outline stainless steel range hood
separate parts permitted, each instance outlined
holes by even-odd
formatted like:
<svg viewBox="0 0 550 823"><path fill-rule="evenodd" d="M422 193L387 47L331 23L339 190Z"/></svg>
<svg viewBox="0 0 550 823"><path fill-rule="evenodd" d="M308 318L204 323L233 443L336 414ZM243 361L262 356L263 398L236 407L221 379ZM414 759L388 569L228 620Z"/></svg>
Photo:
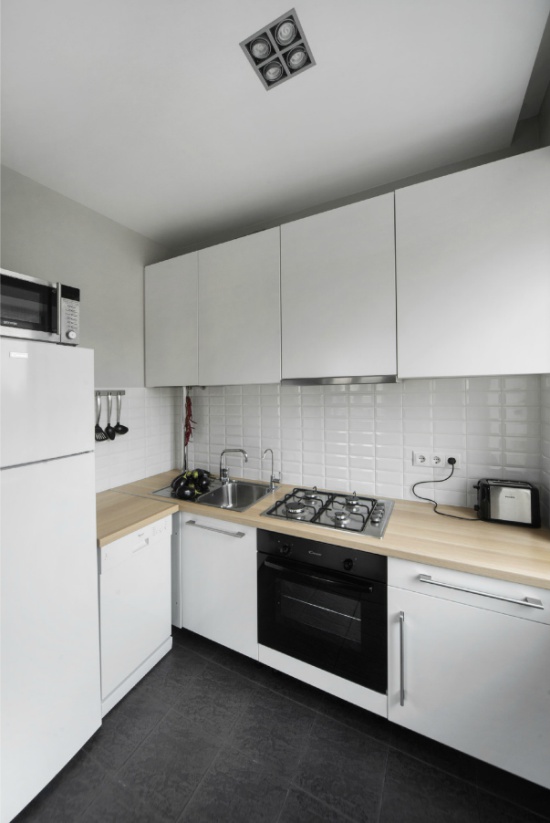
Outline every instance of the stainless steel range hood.
<svg viewBox="0 0 550 823"><path fill-rule="evenodd" d="M381 383L397 383L397 375L367 375L365 376L329 377L297 378L287 378L281 380L281 385L294 386L323 385L339 385L358 384Z"/></svg>

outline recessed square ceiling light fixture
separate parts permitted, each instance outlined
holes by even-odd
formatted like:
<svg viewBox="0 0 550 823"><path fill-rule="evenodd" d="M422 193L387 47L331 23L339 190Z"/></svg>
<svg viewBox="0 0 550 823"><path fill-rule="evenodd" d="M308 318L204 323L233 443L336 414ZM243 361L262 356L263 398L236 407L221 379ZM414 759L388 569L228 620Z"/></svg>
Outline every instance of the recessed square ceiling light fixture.
<svg viewBox="0 0 550 823"><path fill-rule="evenodd" d="M295 10L291 10L244 40L240 44L247 57L264 86L268 90L315 65L314 59Z"/></svg>

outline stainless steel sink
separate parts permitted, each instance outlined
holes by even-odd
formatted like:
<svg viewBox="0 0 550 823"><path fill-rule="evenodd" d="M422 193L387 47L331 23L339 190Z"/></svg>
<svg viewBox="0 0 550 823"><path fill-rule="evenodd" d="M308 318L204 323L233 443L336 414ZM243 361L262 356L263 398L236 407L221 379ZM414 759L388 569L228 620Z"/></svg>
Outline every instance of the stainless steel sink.
<svg viewBox="0 0 550 823"><path fill-rule="evenodd" d="M233 480L198 497L195 502L220 508L229 509L236 511L244 511L262 498L270 493L269 486L245 481Z"/></svg>

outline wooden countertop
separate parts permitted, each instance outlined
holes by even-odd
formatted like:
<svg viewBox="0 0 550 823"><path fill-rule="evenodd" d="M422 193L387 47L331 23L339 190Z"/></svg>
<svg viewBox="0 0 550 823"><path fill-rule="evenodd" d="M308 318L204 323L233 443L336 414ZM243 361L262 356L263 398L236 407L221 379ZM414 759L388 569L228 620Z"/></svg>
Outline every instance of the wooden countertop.
<svg viewBox="0 0 550 823"><path fill-rule="evenodd" d="M178 472L170 471L99 494L111 496L112 523L117 523L114 514L118 498L128 496L138 498L143 502L136 506L139 512L145 500L167 506L167 512L181 510L188 513L222 520L291 535L308 537L323 542L429 564L550 589L550 530L501 525L477 520L469 522L442 517L435 514L430 504L397 499L384 537L380 540L375 538L262 516L273 503L292 490L293 486L280 485L275 492L261 499L245 512L235 512L195 503L154 496L152 492L169 485ZM469 508L439 507L449 513L471 517L475 514ZM109 526L102 523L102 533L108 542ZM98 535L100 521L104 515L98 515ZM105 503L104 513L109 509Z"/></svg>
<svg viewBox="0 0 550 823"><path fill-rule="evenodd" d="M174 513L179 510L179 506L169 499L156 498L152 499L123 494L111 490L97 494L97 541L100 548L147 525Z"/></svg>

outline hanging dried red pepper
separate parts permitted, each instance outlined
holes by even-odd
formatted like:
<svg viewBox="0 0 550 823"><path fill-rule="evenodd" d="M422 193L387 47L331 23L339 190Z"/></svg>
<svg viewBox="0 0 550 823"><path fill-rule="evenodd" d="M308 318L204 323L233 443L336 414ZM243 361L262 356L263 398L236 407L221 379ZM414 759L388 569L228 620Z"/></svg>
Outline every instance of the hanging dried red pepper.
<svg viewBox="0 0 550 823"><path fill-rule="evenodd" d="M192 418L192 403L190 395L186 395L185 404L185 412L184 435L184 446L187 446L191 438L195 422Z"/></svg>

